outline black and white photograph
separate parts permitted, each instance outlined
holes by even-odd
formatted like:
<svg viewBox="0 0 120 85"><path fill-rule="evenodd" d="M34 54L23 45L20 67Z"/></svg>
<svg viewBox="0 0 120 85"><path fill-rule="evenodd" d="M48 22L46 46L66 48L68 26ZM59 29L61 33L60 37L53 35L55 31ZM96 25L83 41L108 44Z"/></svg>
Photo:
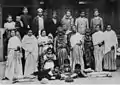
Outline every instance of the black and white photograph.
<svg viewBox="0 0 120 85"><path fill-rule="evenodd" d="M0 0L0 85L13 84L40 84L38 85L46 84L51 85L65 84L69 85L96 84L120 84L120 0Z"/></svg>

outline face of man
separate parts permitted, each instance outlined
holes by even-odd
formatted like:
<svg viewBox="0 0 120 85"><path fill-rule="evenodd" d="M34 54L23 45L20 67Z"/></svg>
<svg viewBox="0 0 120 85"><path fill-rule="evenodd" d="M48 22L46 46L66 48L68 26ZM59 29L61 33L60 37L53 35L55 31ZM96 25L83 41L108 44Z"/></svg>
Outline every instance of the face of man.
<svg viewBox="0 0 120 85"><path fill-rule="evenodd" d="M24 14L27 14L28 13L28 9L26 8L24 8L23 11Z"/></svg>
<svg viewBox="0 0 120 85"><path fill-rule="evenodd" d="M83 17L85 17L85 12L81 12L80 16Z"/></svg>
<svg viewBox="0 0 120 85"><path fill-rule="evenodd" d="M43 14L43 12L38 12L38 16L42 16Z"/></svg>
<svg viewBox="0 0 120 85"><path fill-rule="evenodd" d="M71 16L71 12L69 11L67 11L66 14L67 17L70 17Z"/></svg>
<svg viewBox="0 0 120 85"><path fill-rule="evenodd" d="M57 13L55 11L52 16L52 17L56 19L57 17Z"/></svg>
<svg viewBox="0 0 120 85"><path fill-rule="evenodd" d="M94 13L94 16L98 16L99 14L98 10L97 12L96 10Z"/></svg>

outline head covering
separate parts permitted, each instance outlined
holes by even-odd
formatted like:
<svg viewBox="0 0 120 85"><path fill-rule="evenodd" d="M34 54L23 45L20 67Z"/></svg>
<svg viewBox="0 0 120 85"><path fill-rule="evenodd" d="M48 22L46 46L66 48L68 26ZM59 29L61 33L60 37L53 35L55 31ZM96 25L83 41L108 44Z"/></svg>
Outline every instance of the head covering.
<svg viewBox="0 0 120 85"><path fill-rule="evenodd" d="M38 12L43 12L43 9L42 8L38 8L37 11Z"/></svg>

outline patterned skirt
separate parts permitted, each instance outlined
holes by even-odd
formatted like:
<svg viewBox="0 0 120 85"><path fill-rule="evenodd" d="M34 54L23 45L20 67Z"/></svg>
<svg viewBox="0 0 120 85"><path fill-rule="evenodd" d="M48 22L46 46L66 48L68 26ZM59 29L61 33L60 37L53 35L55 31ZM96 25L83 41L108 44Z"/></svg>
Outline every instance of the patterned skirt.
<svg viewBox="0 0 120 85"><path fill-rule="evenodd" d="M104 62L103 66L104 70L116 70L116 61L115 54L115 50L113 50L109 51L109 52L105 54L103 61Z"/></svg>

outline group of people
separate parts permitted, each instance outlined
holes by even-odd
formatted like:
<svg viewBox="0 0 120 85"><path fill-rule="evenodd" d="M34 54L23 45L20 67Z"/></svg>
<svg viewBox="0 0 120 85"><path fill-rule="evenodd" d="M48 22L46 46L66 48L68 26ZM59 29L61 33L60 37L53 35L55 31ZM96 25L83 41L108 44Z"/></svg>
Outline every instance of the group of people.
<svg viewBox="0 0 120 85"><path fill-rule="evenodd" d="M88 20L85 16L85 12L83 10L80 14L80 17L79 17L75 19L73 18L70 11L68 10L61 20L57 20L57 13L58 12L54 11L51 18L45 21L44 18L43 13L43 9L39 8L38 10L37 8L37 15L32 22L32 17L28 14L28 10L25 6L23 10L24 15L16 16L16 22L12 21L12 17L10 14L7 18L7 22L4 25L5 33L5 37L6 41L3 41L6 43L7 49L7 55L6 57L7 59L5 75L6 78L11 80L22 77L28 77L31 75L36 75L36 71L37 73L39 81L40 80L45 77L49 79L56 79L56 78L60 79L70 77L74 78L82 76L86 77L87 76L86 71L86 69L90 69L95 71L98 72L102 72L103 70L112 71L117 69L116 66L116 50L118 46L118 43L116 34L112 29L112 27L109 23L106 27L104 26L103 25L103 21L101 17L99 15L99 11L96 9L94 12L94 18L91 19L90 26ZM23 71L21 59L23 56L25 60L25 69L23 73Z"/></svg>

